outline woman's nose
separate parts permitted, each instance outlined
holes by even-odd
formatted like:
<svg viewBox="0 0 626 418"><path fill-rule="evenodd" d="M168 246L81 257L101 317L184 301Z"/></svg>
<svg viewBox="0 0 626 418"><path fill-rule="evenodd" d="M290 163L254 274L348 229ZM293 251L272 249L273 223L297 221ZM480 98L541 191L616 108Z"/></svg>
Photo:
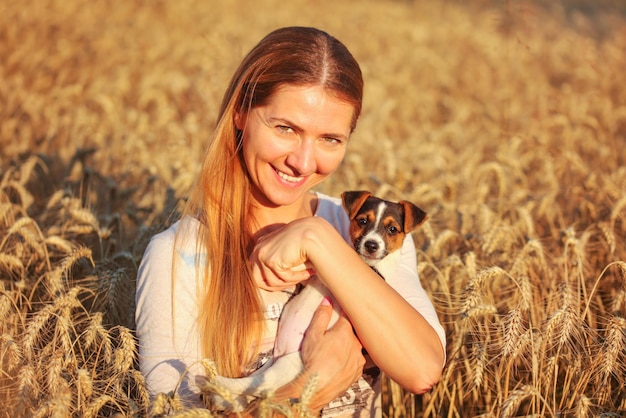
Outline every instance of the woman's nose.
<svg viewBox="0 0 626 418"><path fill-rule="evenodd" d="M297 147L292 150L287 157L286 163L292 168L297 171L297 175L307 175L313 173L316 167L315 156L314 141L306 139L299 141Z"/></svg>

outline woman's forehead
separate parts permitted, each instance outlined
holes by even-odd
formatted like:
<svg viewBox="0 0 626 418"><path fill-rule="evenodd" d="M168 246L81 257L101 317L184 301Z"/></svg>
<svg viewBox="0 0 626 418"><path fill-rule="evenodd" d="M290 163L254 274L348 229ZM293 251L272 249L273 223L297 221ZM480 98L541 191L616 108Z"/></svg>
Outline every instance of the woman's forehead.
<svg viewBox="0 0 626 418"><path fill-rule="evenodd" d="M355 109L351 103L332 94L326 89L320 86L314 85L299 86L295 85L284 85L274 92L267 103L258 109L268 117L288 120L296 124L320 126L324 126L328 129L346 136L351 132L352 121Z"/></svg>

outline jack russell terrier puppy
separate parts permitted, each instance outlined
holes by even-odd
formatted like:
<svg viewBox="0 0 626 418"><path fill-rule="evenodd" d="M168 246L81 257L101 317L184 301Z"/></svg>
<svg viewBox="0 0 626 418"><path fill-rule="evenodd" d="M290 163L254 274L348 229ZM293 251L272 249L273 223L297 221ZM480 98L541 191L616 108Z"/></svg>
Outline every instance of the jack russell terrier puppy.
<svg viewBox="0 0 626 418"><path fill-rule="evenodd" d="M211 390L207 395L212 409L224 411L241 412L246 408L251 398L260 397L283 386L296 378L304 369L299 350L305 333L312 319L314 313L324 298L330 298L333 302L333 313L328 328L332 327L338 319L341 309L327 289L316 276L312 276L300 292L286 303L280 317L272 359L250 375L242 378L226 378L215 374L209 378L200 377L197 382L200 388L220 388L233 396L228 400ZM425 221L427 216L425 212L408 201L392 202L375 197L367 191L347 191L342 194L342 203L350 219L349 232L354 248L363 260L383 277L393 272L399 255L396 251L402 246L405 236L411 232Z"/></svg>

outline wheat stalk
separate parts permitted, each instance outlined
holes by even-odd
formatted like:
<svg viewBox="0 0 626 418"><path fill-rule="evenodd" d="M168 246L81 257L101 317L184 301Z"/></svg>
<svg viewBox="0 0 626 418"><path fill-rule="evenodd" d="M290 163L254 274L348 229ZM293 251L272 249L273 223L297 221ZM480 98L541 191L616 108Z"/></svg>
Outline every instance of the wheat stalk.
<svg viewBox="0 0 626 418"><path fill-rule="evenodd" d="M31 155L25 162L20 165L19 173L20 183L25 185L31 177L34 170L38 166L46 173L48 172L46 164L42 160L42 159L35 155Z"/></svg>
<svg viewBox="0 0 626 418"><path fill-rule="evenodd" d="M276 416L291 418L296 416L301 417L307 417L311 416L306 408L301 408L301 411L297 414L292 411L291 407L283 403L273 401L273 394L267 394L269 395L261 399L256 404L252 404L252 408L248 408L247 412L253 412L256 417L263 418L270 418ZM297 404L296 407L301 406L301 404Z"/></svg>
<svg viewBox="0 0 626 418"><path fill-rule="evenodd" d="M150 402L150 397L148 391L147 386L144 375L138 370L134 369L130 369L127 373L128 378L134 385L136 396L136 401L138 405L141 409L145 411L149 410Z"/></svg>
<svg viewBox="0 0 626 418"><path fill-rule="evenodd" d="M471 358L473 359L471 372L472 378L471 382L472 384L471 390L474 392L475 396L479 396L479 391L481 387L485 381L485 375L487 367L487 354L485 348L481 342L477 342L473 344Z"/></svg>
<svg viewBox="0 0 626 418"><path fill-rule="evenodd" d="M610 267L617 266L618 270L620 273L622 280L622 289L626 289L626 262L622 261L616 261L611 263L604 267L604 268L597 278L591 291L587 299L587 302L585 308L581 317L583 318L587 317L591 306L592 297L594 296L597 290L601 280Z"/></svg>
<svg viewBox="0 0 626 418"><path fill-rule="evenodd" d="M626 263L618 263L618 270L620 278L620 286L616 289L616 293L611 304L611 308L612 312L620 312L625 307L626 301Z"/></svg>
<svg viewBox="0 0 626 418"><path fill-rule="evenodd" d="M493 315L497 314L497 309L495 305L491 304L480 304L467 310L463 311L462 316L462 320L466 321L472 318L481 317L489 315Z"/></svg>
<svg viewBox="0 0 626 418"><path fill-rule="evenodd" d="M430 253L432 253L434 258L440 258L444 253L444 248L449 242L458 237L458 235L455 231L449 230L445 230L438 235L430 248Z"/></svg>
<svg viewBox="0 0 626 418"><path fill-rule="evenodd" d="M430 243L434 243L436 240L435 234L433 230L432 226L429 222L425 222L418 230L419 233L423 233L426 237L427 239Z"/></svg>
<svg viewBox="0 0 626 418"><path fill-rule="evenodd" d="M61 380L58 388L50 402L50 418L66 418L72 415L72 410L74 409L72 391L68 384L65 380Z"/></svg>
<svg viewBox="0 0 626 418"><path fill-rule="evenodd" d="M465 255L465 259L464 262L469 276L474 278L477 274L476 255L475 253L470 251Z"/></svg>
<svg viewBox="0 0 626 418"><path fill-rule="evenodd" d="M92 233L98 233L98 229L93 227L92 225L86 225L74 224L64 228L64 232L70 235L88 235Z"/></svg>
<svg viewBox="0 0 626 418"><path fill-rule="evenodd" d="M77 262L81 259L86 259L93 265L95 264L92 255L91 249L84 247L79 247L74 250L67 256L63 259L61 263L57 266L47 275L46 280L50 295L58 295L66 286L66 280L68 277L70 271Z"/></svg>
<svg viewBox="0 0 626 418"><path fill-rule="evenodd" d="M97 338L103 338L107 333L106 329L102 325L102 318L103 314L100 312L96 312L91 315L89 320L89 324L84 331L82 335L83 339L83 347L87 350L89 350L96 345Z"/></svg>
<svg viewBox="0 0 626 418"><path fill-rule="evenodd" d="M615 230L615 224L616 220L620 218L619 214L626 206L626 197L622 195L622 196L618 202L613 206L613 210L611 211L610 220L610 230L613 231Z"/></svg>
<svg viewBox="0 0 626 418"><path fill-rule="evenodd" d="M151 404L151 407L149 413L149 417L157 417L163 415L167 413L167 404L168 406L167 396L163 393L158 393L155 397Z"/></svg>
<svg viewBox="0 0 626 418"><path fill-rule="evenodd" d="M0 294L0 319L3 325L8 323L7 320L14 308L13 296L14 292L9 292L2 290Z"/></svg>
<svg viewBox="0 0 626 418"><path fill-rule="evenodd" d="M51 358L46 359L46 364L44 367L46 379L45 380L46 385L45 390L54 397L55 397L62 387L62 385L66 381L62 378L61 374L65 366L64 361L65 352L58 350L53 353Z"/></svg>
<svg viewBox="0 0 626 418"><path fill-rule="evenodd" d="M616 240L614 232L611 225L604 222L599 222L597 225L606 241L609 249L609 252L612 256L615 252L616 248Z"/></svg>
<svg viewBox="0 0 626 418"><path fill-rule="evenodd" d="M103 314L100 312L96 312L90 315L87 325L78 339L82 341L82 346L84 350L89 351L95 350L98 354L98 359L102 361L102 364L107 365L111 364L113 360L114 354L113 342L111 341L111 337L108 330L102 325Z"/></svg>
<svg viewBox="0 0 626 418"><path fill-rule="evenodd" d="M51 247L55 248L67 255L70 255L74 251L75 247L70 241L65 239L60 236L56 235L48 236L44 239L44 244Z"/></svg>
<svg viewBox="0 0 626 418"><path fill-rule="evenodd" d="M84 416L88 418L96 418L100 416L100 412L103 407L108 404L115 405L116 401L112 396L108 395L102 395L95 399L86 406L83 411Z"/></svg>
<svg viewBox="0 0 626 418"><path fill-rule="evenodd" d="M501 410L499 416L501 418L510 418L516 416L519 408L522 402L523 401L530 397L536 396L536 389L529 385L524 385L524 386L511 392L511 393L504 402Z"/></svg>
<svg viewBox="0 0 626 418"><path fill-rule="evenodd" d="M590 411L591 404L591 400L586 396L584 394L580 396L576 405L576 409L575 413L576 418L586 418L591 416Z"/></svg>
<svg viewBox="0 0 626 418"><path fill-rule="evenodd" d="M12 336L8 334L3 334L0 337L1 346L0 361L0 365L3 371L10 373L17 370L23 358L21 350L17 342L15 342Z"/></svg>
<svg viewBox="0 0 626 418"><path fill-rule="evenodd" d="M81 409L82 405L87 403L87 402L91 397L94 392L93 380L91 376L91 372L83 368L79 368L76 372L76 381L78 405L78 409Z"/></svg>
<svg viewBox="0 0 626 418"><path fill-rule="evenodd" d="M210 411L206 409L196 408L191 408L174 414L172 417L177 418L213 418L217 416Z"/></svg>
<svg viewBox="0 0 626 418"><path fill-rule="evenodd" d="M203 393L213 394L218 396L224 400L227 403L231 405L235 405L237 395L233 393L226 386L219 384L217 381L202 377L195 383L198 385L199 390Z"/></svg>
<svg viewBox="0 0 626 418"><path fill-rule="evenodd" d="M7 190L9 189L19 195L20 204L22 208L26 210L30 208L34 201L34 197L32 195L22 183L17 181L8 181L7 184L2 186L2 190Z"/></svg>
<svg viewBox="0 0 626 418"><path fill-rule="evenodd" d="M616 316L612 316L608 322L606 333L599 358L601 359L600 367L601 384L605 386L610 386L609 380L612 375L616 376L623 386L625 382L625 377L626 369L623 364L620 364L620 360L626 356L626 319Z"/></svg>
<svg viewBox="0 0 626 418"><path fill-rule="evenodd" d="M100 292L105 293L103 298L106 302L105 311L108 322L129 326L133 326L134 322L134 281L131 279L134 278L134 272L125 266L111 271L104 272L99 274L99 282Z"/></svg>
<svg viewBox="0 0 626 418"><path fill-rule="evenodd" d="M169 415L177 413L183 411L183 405L180 399L176 393L171 393L167 395L163 393L158 393L152 403L151 408L149 412L149 416L157 416L166 414Z"/></svg>
<svg viewBox="0 0 626 418"><path fill-rule="evenodd" d="M507 187L506 180L507 176L505 174L501 164L494 162L487 162L489 163L484 163L479 166L475 174L475 181L477 185L481 182L481 178L489 172L491 172L495 175L498 192L498 218L502 215L504 211L503 206L503 197L506 192Z"/></svg>
<svg viewBox="0 0 626 418"><path fill-rule="evenodd" d="M54 305L50 304L42 309L30 320L25 332L24 336L22 339L22 350L26 358L30 360L35 356L34 347L40 339L43 333L43 329L53 316L55 309Z"/></svg>
<svg viewBox="0 0 626 418"><path fill-rule="evenodd" d="M11 226L0 244L0 250L4 248L11 236L18 234L23 237L26 242L30 244L33 249L41 256L45 256L45 252L40 250L40 243L43 239L43 236L35 220L29 217L23 217L19 219ZM36 237L34 236L32 230L34 230Z"/></svg>
<svg viewBox="0 0 626 418"><path fill-rule="evenodd" d="M115 350L114 355L114 367L118 373L125 373L133 366L136 350L135 341L134 337L129 329L125 327L118 327L119 336L121 343L120 347Z"/></svg>
<svg viewBox="0 0 626 418"><path fill-rule="evenodd" d="M88 209L81 207L77 207L75 208L70 208L69 213L72 219L72 220L84 225L89 226L95 231L99 231L99 223L95 215Z"/></svg>
<svg viewBox="0 0 626 418"><path fill-rule="evenodd" d="M25 268L23 263L21 259L13 255L6 253L0 253L0 268L7 273L16 275L18 277L24 277L25 272Z"/></svg>
<svg viewBox="0 0 626 418"><path fill-rule="evenodd" d="M550 341L560 349L565 344L578 334L580 323L579 319L571 305L567 305L552 313L546 324L545 333L549 342Z"/></svg>
<svg viewBox="0 0 626 418"><path fill-rule="evenodd" d="M45 336L44 326L53 318L61 319L60 330L66 334L69 326L67 316L69 315L68 310L81 306L81 303L77 296L81 288L74 287L68 293L60 295L52 303L48 304L42 309L30 320L25 332L22 342L23 352L27 359L32 359L35 354L34 349L35 345ZM56 317L59 312L62 314Z"/></svg>
<svg viewBox="0 0 626 418"><path fill-rule="evenodd" d="M56 191L48 198L46 205L46 209L49 211L50 210L56 206L60 205L62 201L67 195L67 191L64 189L60 189Z"/></svg>
<svg viewBox="0 0 626 418"><path fill-rule="evenodd" d="M26 409L31 403L31 399L35 399L40 392L40 388L36 377L37 375L34 367L30 364L24 364L20 369L18 377L18 399L17 401L19 409Z"/></svg>
<svg viewBox="0 0 626 418"><path fill-rule="evenodd" d="M68 308L63 308L57 315L56 319L55 334L55 338L60 349L64 352L68 353L72 352L72 348L73 344L72 338L74 334L74 330L73 326L74 324L73 319L71 315L71 310Z"/></svg>
<svg viewBox="0 0 626 418"><path fill-rule="evenodd" d="M501 350L504 358L510 357L514 360L518 352L518 347L519 349L522 335L526 332L526 328L524 325L522 310L520 307L516 307L507 313L502 322L503 330L502 334L503 336L503 341Z"/></svg>
<svg viewBox="0 0 626 418"><path fill-rule="evenodd" d="M21 208L15 206L14 204L2 201L6 199L4 194L0 191L0 226L5 227L12 225L15 221L14 211L19 211ZM20 213L20 217L24 217L24 213Z"/></svg>
<svg viewBox="0 0 626 418"><path fill-rule="evenodd" d="M475 276L471 277L463 292L463 302L460 310L462 317L468 316L468 315L471 310L479 305L482 299L483 287L486 282L505 272L500 267L493 267L479 271Z"/></svg>

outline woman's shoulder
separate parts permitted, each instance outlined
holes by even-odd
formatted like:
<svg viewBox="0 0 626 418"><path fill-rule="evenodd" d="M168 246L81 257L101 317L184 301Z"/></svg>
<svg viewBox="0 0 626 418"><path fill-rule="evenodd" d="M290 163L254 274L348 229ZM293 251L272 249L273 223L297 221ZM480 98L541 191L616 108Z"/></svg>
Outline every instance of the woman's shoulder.
<svg viewBox="0 0 626 418"><path fill-rule="evenodd" d="M316 192L317 202L317 206L315 216L325 217L330 216L340 216L342 217L347 216L343 208L341 199L336 197L330 196L322 193Z"/></svg>
<svg viewBox="0 0 626 418"><path fill-rule="evenodd" d="M190 217L186 217L175 222L166 228L152 236L144 253L144 257L149 259L153 256L160 257L166 252L171 253L176 246L176 253L182 254L190 252L195 253L199 227L200 223L197 219Z"/></svg>
<svg viewBox="0 0 626 418"><path fill-rule="evenodd" d="M349 239L348 232L349 224L349 220L340 198L330 196L322 193L316 192L318 202L315 216L317 216L325 219L338 230L343 237L347 240Z"/></svg>
<svg viewBox="0 0 626 418"><path fill-rule="evenodd" d="M138 283L144 282L150 275L150 282L155 282L156 278L160 278L169 284L171 278L171 271L174 259L179 260L175 268L194 270L196 257L202 256L197 253L196 246L196 242L200 223L195 218L187 217L177 221L151 238L143 254L140 264L138 274Z"/></svg>
<svg viewBox="0 0 626 418"><path fill-rule="evenodd" d="M184 218L178 220L166 228L152 236L151 241L169 242L173 242L179 232L181 236L197 237L200 224L200 222L195 218L187 216Z"/></svg>

